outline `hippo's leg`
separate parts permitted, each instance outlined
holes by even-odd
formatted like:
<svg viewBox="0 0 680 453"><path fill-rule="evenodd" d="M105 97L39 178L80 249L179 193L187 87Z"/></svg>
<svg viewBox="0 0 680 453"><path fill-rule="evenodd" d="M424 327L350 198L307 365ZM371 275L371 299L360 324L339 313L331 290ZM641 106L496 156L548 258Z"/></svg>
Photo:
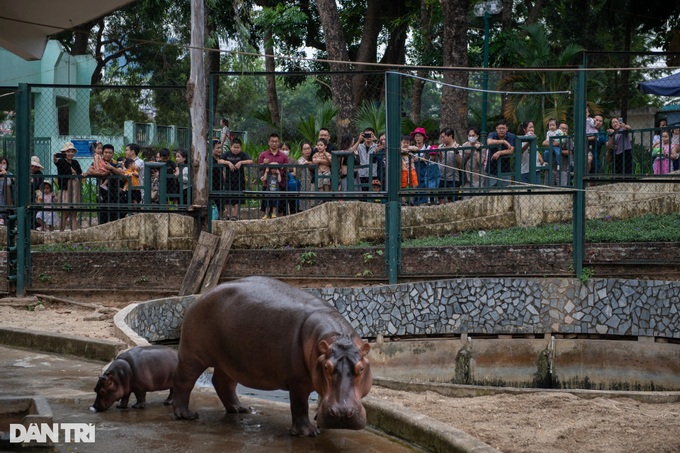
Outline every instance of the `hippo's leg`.
<svg viewBox="0 0 680 453"><path fill-rule="evenodd" d="M134 393L136 398L136 402L132 407L132 408L137 409L144 409L146 405L146 399L145 401L146 392L142 391L137 391L135 392Z"/></svg>
<svg viewBox="0 0 680 453"><path fill-rule="evenodd" d="M235 391L237 384L238 383L221 370L215 367L214 371L212 381L214 387L219 397L225 408L227 413L248 413L250 412L249 408L243 405L240 401Z"/></svg>
<svg viewBox="0 0 680 453"><path fill-rule="evenodd" d="M188 406L189 402L190 394L197 380L201 374L207 367L199 363L188 363L180 361L173 382L173 411L176 418L181 419L194 419L198 418L198 414L189 410Z"/></svg>
<svg viewBox="0 0 680 453"><path fill-rule="evenodd" d="M316 436L319 431L309 420L309 405L308 401L311 390L295 387L291 387L289 394L292 419L292 426L290 430L291 435L298 436Z"/></svg>
<svg viewBox="0 0 680 453"><path fill-rule="evenodd" d="M130 396L130 393L126 393L121 399L120 402L116 407L120 409L126 409L127 407Z"/></svg>
<svg viewBox="0 0 680 453"><path fill-rule="evenodd" d="M164 400L163 404L166 405L172 405L173 403L173 390L171 387L168 397Z"/></svg>

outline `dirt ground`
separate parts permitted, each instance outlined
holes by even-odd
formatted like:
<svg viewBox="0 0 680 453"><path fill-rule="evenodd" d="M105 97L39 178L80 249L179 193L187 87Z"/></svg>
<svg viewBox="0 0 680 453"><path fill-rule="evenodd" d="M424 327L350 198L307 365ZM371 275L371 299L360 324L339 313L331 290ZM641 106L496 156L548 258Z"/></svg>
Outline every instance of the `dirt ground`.
<svg viewBox="0 0 680 453"><path fill-rule="evenodd" d="M399 392L375 386L371 391L371 396L400 404L466 432L504 452L577 452L581 453L610 452L680 452L680 403L648 404L625 398L609 399L605 398L585 399L566 393L536 393L521 395L499 395L468 398L450 398L431 392L419 393ZM107 305L103 308L90 308L69 304L45 302L43 307L7 306L0 301L0 318L2 326L104 339L114 339L112 318L116 310L127 304L120 301L90 301L94 305Z"/></svg>

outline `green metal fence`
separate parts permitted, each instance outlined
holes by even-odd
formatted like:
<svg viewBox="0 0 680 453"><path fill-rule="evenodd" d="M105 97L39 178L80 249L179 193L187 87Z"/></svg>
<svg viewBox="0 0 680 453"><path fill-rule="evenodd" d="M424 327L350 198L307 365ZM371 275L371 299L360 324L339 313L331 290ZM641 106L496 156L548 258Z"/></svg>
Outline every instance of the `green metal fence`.
<svg viewBox="0 0 680 453"><path fill-rule="evenodd" d="M422 247L421 239L472 235L492 242L496 230L518 229L528 236L541 226L542 241L551 241L550 229L554 227L554 242L569 242L572 247L571 272L581 276L587 251L588 221L605 218L618 219L677 211L673 153L656 144L656 136L672 138L675 125L639 124L624 133L631 147L617 154L615 147L624 131L610 132L604 123L595 133L585 129L593 114L604 114L606 121L621 114L601 98L610 92L597 89L598 71L561 69L560 77L546 77L551 71L488 70L490 91L481 96L482 72L426 69L343 73L211 74L208 129L221 137L220 118L228 118L230 133L225 144L206 136L209 150L209 229L221 222L291 216L303 211L313 216L322 203L352 200L379 204L386 220L384 236L372 245L384 248L385 274L390 280L460 274L466 263L457 263L454 269L433 269L423 257L422 267L402 265L403 247ZM40 212L57 214L60 230L67 220L71 228L88 228L138 212L176 212L197 216L192 205L191 133L183 87L106 87L21 85L17 92L14 137L2 136L2 150L9 158L16 189L14 199L0 211L17 222L11 225L16 233L8 243L17 271L17 287L31 286L19 270L30 268L30 236ZM145 165L138 175L110 172L104 176L94 168L96 142L113 145L113 162L124 162L126 144L137 143ZM72 143L81 172L63 174L58 163L66 143ZM353 87L354 103L348 111L333 98L330 90L343 82ZM330 134L331 152L325 161L315 161L312 154L325 127ZM490 136L469 138L479 133L481 100L486 97ZM278 146L290 152L284 159L266 154L273 134L278 135ZM57 193L46 207L40 182L49 181ZM533 79L557 81L536 91L522 91ZM549 116L567 123L556 127L563 133L550 135ZM44 166L40 175L30 173L32 155ZM268 94L267 79L275 79L277 103ZM164 148L170 152L169 162L154 162ZM186 151L187 162L174 163L180 150ZM648 98L649 112L661 105ZM272 173L271 187L279 190L264 190ZM336 277L347 277L338 268ZM68 187L77 187L78 197Z"/></svg>

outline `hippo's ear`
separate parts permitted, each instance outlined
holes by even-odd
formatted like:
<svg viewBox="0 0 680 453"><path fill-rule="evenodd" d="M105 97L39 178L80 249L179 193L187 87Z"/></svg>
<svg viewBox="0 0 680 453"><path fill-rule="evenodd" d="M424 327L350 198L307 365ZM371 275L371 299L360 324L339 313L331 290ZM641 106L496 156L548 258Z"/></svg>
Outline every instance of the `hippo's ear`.
<svg viewBox="0 0 680 453"><path fill-rule="evenodd" d="M325 340L321 340L318 345L318 348L322 355L327 355L330 350L330 346L329 345Z"/></svg>
<svg viewBox="0 0 680 453"><path fill-rule="evenodd" d="M104 375L104 377L103 388L107 390L113 387L114 387L115 383L113 376L108 373Z"/></svg>
<svg viewBox="0 0 680 453"><path fill-rule="evenodd" d="M367 341L363 341L361 346L360 349L362 356L362 357L366 357L370 350L370 345Z"/></svg>

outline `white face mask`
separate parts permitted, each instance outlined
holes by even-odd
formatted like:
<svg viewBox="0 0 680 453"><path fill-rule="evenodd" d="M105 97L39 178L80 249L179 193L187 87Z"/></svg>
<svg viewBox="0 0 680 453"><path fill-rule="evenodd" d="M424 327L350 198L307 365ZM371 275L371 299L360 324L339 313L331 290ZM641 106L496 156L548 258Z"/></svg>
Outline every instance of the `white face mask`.
<svg viewBox="0 0 680 453"><path fill-rule="evenodd" d="M281 150L282 153L287 156L289 155L289 151L287 150Z"/></svg>
<svg viewBox="0 0 680 453"><path fill-rule="evenodd" d="M475 143L477 139L475 136L469 136L468 138L468 142L473 143Z"/></svg>

